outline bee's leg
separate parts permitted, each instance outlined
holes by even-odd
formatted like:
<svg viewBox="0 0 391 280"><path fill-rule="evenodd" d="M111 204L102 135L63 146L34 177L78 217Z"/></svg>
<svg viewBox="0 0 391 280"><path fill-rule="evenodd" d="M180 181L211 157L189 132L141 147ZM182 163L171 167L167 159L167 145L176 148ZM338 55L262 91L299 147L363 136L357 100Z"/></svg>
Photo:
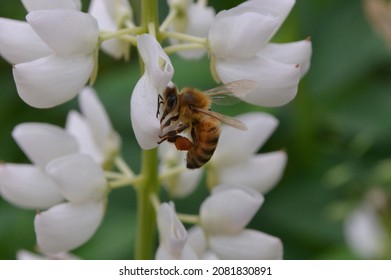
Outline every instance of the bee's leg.
<svg viewBox="0 0 391 280"><path fill-rule="evenodd" d="M186 130L189 126L190 125L180 124L177 129L169 131L166 134L158 136L160 137L160 141L159 139L158 143L159 144L167 140L169 142L175 143L176 139L178 138L178 134Z"/></svg>
<svg viewBox="0 0 391 280"><path fill-rule="evenodd" d="M164 102L162 96L159 94L158 93L157 106L156 118L158 118L159 114L160 107L163 103L164 105Z"/></svg>
<svg viewBox="0 0 391 280"><path fill-rule="evenodd" d="M171 117L166 121L165 122L162 126L161 124L162 127L166 127L170 125L172 121L173 122L174 122L178 120L179 118L179 114L175 115ZM162 116L161 122L162 122L164 118ZM167 114L164 115L164 116L165 117Z"/></svg>

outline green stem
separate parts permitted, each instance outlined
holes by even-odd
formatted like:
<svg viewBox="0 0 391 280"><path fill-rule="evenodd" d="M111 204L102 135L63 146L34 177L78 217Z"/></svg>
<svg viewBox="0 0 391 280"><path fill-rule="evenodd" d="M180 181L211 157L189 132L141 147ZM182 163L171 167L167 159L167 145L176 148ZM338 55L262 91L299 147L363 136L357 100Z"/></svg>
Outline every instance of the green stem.
<svg viewBox="0 0 391 280"><path fill-rule="evenodd" d="M142 13L142 26L143 30L148 31L152 29L156 32L155 36L159 42L159 36L160 36L159 32L158 11L158 1L156 0L143 0L142 2L141 0L142 7L141 5Z"/></svg>
<svg viewBox="0 0 391 280"><path fill-rule="evenodd" d="M156 230L156 213L151 200L151 196L158 194L160 186L158 176L158 155L157 148L154 149L142 151L142 163L140 177L140 181L138 181L136 186L137 202L137 217L136 234L134 258L139 260L146 259L153 259L154 254ZM158 28L158 4L157 0L143 0L141 3L142 14L141 25L143 32L151 32L153 29L155 34L151 34L157 37L159 31ZM141 61L140 65L144 66Z"/></svg>
<svg viewBox="0 0 391 280"><path fill-rule="evenodd" d="M141 180L137 187L137 226L135 250L135 259L153 259L153 254L155 242L156 224L156 213L150 198L159 191L158 168L158 156L157 149L150 150L143 150L142 155L142 161Z"/></svg>
<svg viewBox="0 0 391 280"><path fill-rule="evenodd" d="M201 49L205 49L205 45L196 43L187 43L183 44L179 44L170 46L164 48L164 51L169 55L176 52L188 50Z"/></svg>

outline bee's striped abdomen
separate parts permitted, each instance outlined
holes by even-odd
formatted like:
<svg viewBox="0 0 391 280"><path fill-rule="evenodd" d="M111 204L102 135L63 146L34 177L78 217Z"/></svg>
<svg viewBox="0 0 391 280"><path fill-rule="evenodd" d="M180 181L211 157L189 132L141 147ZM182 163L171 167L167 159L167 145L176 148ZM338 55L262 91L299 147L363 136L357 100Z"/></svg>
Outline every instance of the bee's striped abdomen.
<svg viewBox="0 0 391 280"><path fill-rule="evenodd" d="M206 121L202 121L193 126L192 133L193 147L188 151L187 156L187 168L192 169L198 168L202 166L210 160L213 155L217 145L219 139L220 133L220 122L212 117Z"/></svg>

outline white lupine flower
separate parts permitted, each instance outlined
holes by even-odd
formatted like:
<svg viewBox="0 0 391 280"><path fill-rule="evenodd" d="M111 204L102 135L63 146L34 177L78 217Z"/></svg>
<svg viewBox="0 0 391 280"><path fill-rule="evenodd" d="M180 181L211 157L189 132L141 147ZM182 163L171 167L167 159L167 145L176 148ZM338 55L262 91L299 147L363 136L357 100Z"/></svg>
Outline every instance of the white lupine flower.
<svg viewBox="0 0 391 280"><path fill-rule="evenodd" d="M76 95L89 79L94 67L94 55L98 42L99 29L96 20L91 16L82 12L69 9L60 9L56 10L39 10L30 12L26 18L28 23L37 35L28 35L35 40L31 42L37 46L37 36L50 48L51 53L46 54L44 50L43 54L47 56L37 57L34 61L29 58L26 62L13 58L14 61L19 60L17 64L13 68L13 73L18 93L23 100L31 106L39 108L46 108L56 106L71 99ZM23 44L29 45L30 41ZM27 29L23 34L27 34ZM27 38L27 35L22 38Z"/></svg>
<svg viewBox="0 0 391 280"><path fill-rule="evenodd" d="M195 250L199 258L222 259L282 259L283 249L280 239L258 231L245 228L262 204L264 200L263 196L258 192L250 188L225 185L219 185L213 189L212 193L202 204L200 210L200 226L193 228L189 231L189 238L188 245Z"/></svg>
<svg viewBox="0 0 391 280"><path fill-rule="evenodd" d="M11 64L17 64L30 61L47 56L52 54L53 52L35 32L27 22L4 18L0 18L0 55ZM56 1L48 0L21 0L24 6L28 12L36 10L68 9L79 10L81 9L81 4L80 0L60 0Z"/></svg>
<svg viewBox="0 0 391 280"><path fill-rule="evenodd" d="M176 19L170 27L170 30L172 30L183 33L189 35L203 38L208 36L209 30L213 22L215 15L215 10L211 7L205 6L205 1L198 1L195 3L192 1L184 0L186 1L174 1L168 0L168 5L169 3L171 9L175 7L180 10L179 14ZM206 51L205 49L199 49L195 50L190 50L176 52L183 58L186 59L197 59L205 55ZM177 39L170 39L171 44L175 44L179 43Z"/></svg>
<svg viewBox="0 0 391 280"><path fill-rule="evenodd" d="M11 203L24 208L35 209L46 209L61 202L64 198L59 190L57 185L44 171L46 164L56 158L79 152L76 140L62 129L54 125L37 123L25 123L16 126L12 133L14 139L33 164L4 164L0 166L0 187L3 198Z"/></svg>
<svg viewBox="0 0 391 280"><path fill-rule="evenodd" d="M37 243L41 252L51 254L69 251L83 244L91 238L96 231L104 216L106 200L106 182L103 171L97 163L90 157L86 155L74 154L55 159L46 166L46 171L58 186L60 191L68 201L54 206L45 211L38 213L35 218L34 222L37 239Z"/></svg>
<svg viewBox="0 0 391 280"><path fill-rule="evenodd" d="M157 103L158 95L162 93L169 83L174 73L173 67L169 58L160 45L152 35L145 34L138 37L138 48L145 65L145 71L143 75L136 84L131 97L131 118L133 130L137 140L142 149L151 149L157 147L159 138L160 128L160 123L156 115L158 108Z"/></svg>
<svg viewBox="0 0 391 280"><path fill-rule="evenodd" d="M292 100L296 95L299 81L309 68L312 49L310 39L288 44L268 44L269 40L273 36L284 21L294 4L295 0L249 0L232 9L220 12L216 15L215 20L209 31L208 36L212 58L212 70L216 77L224 83L230 82L241 79L253 80L257 82L257 88L243 98L247 102L264 106L281 106Z"/></svg>
<svg viewBox="0 0 391 280"><path fill-rule="evenodd" d="M173 204L166 203L162 203L159 207L157 214L157 222L159 233L160 239L160 243L155 256L155 259L198 259L193 249L186 244L187 238L187 233L185 228L181 222L177 218Z"/></svg>
<svg viewBox="0 0 391 280"><path fill-rule="evenodd" d="M240 120L249 128L245 131L241 131L239 136L237 129L229 126L223 126L221 136L215 152L208 165L209 184L213 186L219 183L239 184L255 189L262 193L268 192L281 178L287 161L287 157L285 151L279 151L266 153L256 154L257 152L270 136L278 124L278 120L271 115L264 113L248 113L236 117Z"/></svg>
<svg viewBox="0 0 391 280"><path fill-rule="evenodd" d="M128 0L92 0L90 4L88 12L97 19L99 26L99 30L113 32L117 30L121 27L130 27L134 26L132 19L132 10ZM103 42L101 46L102 50L113 57L117 59L127 56L129 49L129 44L124 42L119 39L114 38Z"/></svg>
<svg viewBox="0 0 391 280"><path fill-rule="evenodd" d="M344 225L344 232L346 241L354 253L355 253L360 257L364 259L373 259L380 258L384 252L384 250L387 238L386 231L379 218L373 205L369 201L365 201L355 209L346 219Z"/></svg>
<svg viewBox="0 0 391 280"><path fill-rule="evenodd" d="M79 99L79 104L82 114L72 110L68 115L66 126L66 131L76 139L80 148L80 153L89 155L98 163L103 166L109 165L109 164L112 159L119 151L121 143L121 140L118 134L113 128L110 120L105 109L99 100L94 89L90 87L86 87L80 92Z"/></svg>
<svg viewBox="0 0 391 280"><path fill-rule="evenodd" d="M172 197L182 198L187 196L193 192L197 186L201 178L202 174L202 169L186 169L186 152L182 152L177 150L173 144L164 142L159 145L159 155L161 159L159 169L159 173L164 175L166 172L170 172L171 169L183 167L183 171L178 173L173 174L169 176L165 176L162 180L162 184L168 192Z"/></svg>

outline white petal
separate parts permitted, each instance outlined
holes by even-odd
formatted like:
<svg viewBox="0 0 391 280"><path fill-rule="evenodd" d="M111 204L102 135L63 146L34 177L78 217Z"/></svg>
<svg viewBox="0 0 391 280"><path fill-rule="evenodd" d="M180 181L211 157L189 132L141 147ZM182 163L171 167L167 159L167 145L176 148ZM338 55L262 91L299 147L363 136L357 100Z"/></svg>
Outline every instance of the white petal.
<svg viewBox="0 0 391 280"><path fill-rule="evenodd" d="M99 25L99 29L103 31L115 31L119 28L118 23L120 21L126 21L126 26L129 27L133 26L132 19L132 10L127 0L114 1L100 0L91 0L89 8L87 12L97 19ZM102 50L111 56L117 59L125 56L128 52L129 44L126 43L118 39L114 38L103 42L101 46Z"/></svg>
<svg viewBox="0 0 391 280"><path fill-rule="evenodd" d="M31 61L51 54L52 50L39 38L30 26L30 25L25 22L4 18L0 18L0 55L6 59L9 63L14 64Z"/></svg>
<svg viewBox="0 0 391 280"><path fill-rule="evenodd" d="M248 159L247 161L228 166L219 170L219 183L225 183L238 184L253 188L264 194L266 193L276 185L281 178L286 164L287 158L286 153L282 151L272 152L264 154L260 154Z"/></svg>
<svg viewBox="0 0 391 280"><path fill-rule="evenodd" d="M187 233L185 228L179 220L176 215L173 204L163 203L159 207L157 213L157 224L159 232L160 239L160 243L171 256L179 258L185 245L187 238Z"/></svg>
<svg viewBox="0 0 391 280"><path fill-rule="evenodd" d="M79 0L55 0L57 1L49 0L22 0L22 2L27 11L30 12L34 10L42 10L63 9L67 9L80 10L81 8L81 1Z"/></svg>
<svg viewBox="0 0 391 280"><path fill-rule="evenodd" d="M301 76L304 76L307 72L310 66L310 61L312 53L312 45L310 40L306 39L301 41L288 43L278 44L269 44L256 55L277 61L283 63L300 65Z"/></svg>
<svg viewBox="0 0 391 280"><path fill-rule="evenodd" d="M205 199L200 208L200 218L202 226L208 233L215 234L231 234L240 232L250 221L256 213L264 200L263 196L254 190L249 188L224 185L221 185L214 188L212 195Z"/></svg>
<svg viewBox="0 0 391 280"><path fill-rule="evenodd" d="M132 126L137 140L140 146L144 149L151 149L156 147L159 139L160 127L160 123L157 117L158 101L158 95L162 94L173 76L174 70L170 60L154 37L148 34L144 34L138 37L138 48L145 65L145 72L136 85L131 96L131 114Z"/></svg>
<svg viewBox="0 0 391 280"><path fill-rule="evenodd" d="M133 91L131 98L131 117L132 127L137 141L142 149L151 149L157 147L159 138L160 128L160 124L159 120L156 116L158 99L158 93L152 84L148 75L144 74L137 83Z"/></svg>
<svg viewBox="0 0 391 280"><path fill-rule="evenodd" d="M96 144L90 128L86 121L77 111L72 111L68 113L66 124L66 131L75 138L79 146L79 150L81 154L85 154L91 156L97 163L102 164L104 161L104 157L103 153Z"/></svg>
<svg viewBox="0 0 391 280"><path fill-rule="evenodd" d="M144 62L145 66L145 70L149 76L151 82L156 91L150 94L154 95L156 93L162 93L172 78L174 73L174 69L169 58L155 38L149 34L144 34L139 36L137 40L138 48L140 54Z"/></svg>
<svg viewBox="0 0 391 280"><path fill-rule="evenodd" d="M236 235L224 235L210 236L209 238L212 251L217 254L219 258L223 259L254 260L267 260L282 259L283 255L283 248L281 240L273 236L254 230L244 230Z"/></svg>
<svg viewBox="0 0 391 280"><path fill-rule="evenodd" d="M86 54L91 54L97 46L98 41L99 29L97 21L90 15L79 11L61 9L63 10L40 10L30 12L26 17L27 21L38 35L56 54L61 55Z"/></svg>
<svg viewBox="0 0 391 280"><path fill-rule="evenodd" d="M39 108L49 108L63 103L75 97L88 80L91 74L93 67L93 57L85 55L78 55L67 57L61 57L53 55L26 63L18 64L14 66L13 71L14 78L19 95L25 102L31 106Z"/></svg>
<svg viewBox="0 0 391 280"><path fill-rule="evenodd" d="M188 231L188 236L187 245L191 247L194 250L198 257L201 257L208 249L208 245L206 237L203 230L200 226L192 226Z"/></svg>
<svg viewBox="0 0 391 280"><path fill-rule="evenodd" d="M257 82L257 88L243 98L247 102L262 106L281 106L292 100L296 95L301 74L299 65L286 64L256 56L255 58L247 60L236 60L232 59L228 60L218 60L216 63L216 70L222 82L226 83L242 79L249 79Z"/></svg>
<svg viewBox="0 0 391 280"><path fill-rule="evenodd" d="M12 132L12 136L19 146L29 158L34 163L42 168L44 168L49 161L58 157L78 152L78 146L74 138L63 130L63 129L54 125L43 123L23 123L16 126Z"/></svg>
<svg viewBox="0 0 391 280"><path fill-rule="evenodd" d="M278 24L277 18L269 14L264 14L258 13L249 9L234 9L220 12L216 17L215 23L211 26L208 37L213 54L219 58L237 58L246 59L254 57L257 52L263 47L265 46Z"/></svg>
<svg viewBox="0 0 391 280"><path fill-rule="evenodd" d="M295 0L249 0L251 1L246 1L239 5L238 7L242 8L244 7L255 10L262 11L267 14L270 13L275 16L278 20L278 25L274 31L272 35L274 35L274 34L283 23L293 7L295 3Z"/></svg>
<svg viewBox="0 0 391 280"><path fill-rule="evenodd" d="M349 215L345 221L344 228L344 232L347 243L354 252L360 257L366 259L375 259L380 257L384 251L384 246L387 242L386 231L380 220L376 213L376 211L372 205L368 203L363 203Z"/></svg>
<svg viewBox="0 0 391 280"><path fill-rule="evenodd" d="M106 185L106 181L101 167L90 157L86 155L73 154L55 159L46 165L46 172L57 184L64 197L71 202L80 203L93 200L99 200L103 199Z"/></svg>
<svg viewBox="0 0 391 280"><path fill-rule="evenodd" d="M218 168L225 166L234 164L248 159L252 155L257 152L275 130L278 124L278 120L274 116L264 113L247 113L236 117L247 126L247 131L241 131L230 126L223 126L218 145L214 154L211 160L212 164Z"/></svg>
<svg viewBox="0 0 391 280"><path fill-rule="evenodd" d="M4 164L0 166L0 191L3 198L11 203L23 208L36 209L45 209L61 202L64 198L60 193L56 185L40 168L33 165L23 164Z"/></svg>
<svg viewBox="0 0 391 280"><path fill-rule="evenodd" d="M82 112L89 126L94 137L96 143L104 155L108 156L117 153L119 149L120 143L120 139L117 133L113 129L111 122L104 107L98 98L96 93L93 88L89 87L85 87L82 91L79 96L79 104Z"/></svg>
<svg viewBox="0 0 391 280"><path fill-rule="evenodd" d="M38 246L43 253L57 253L72 250L82 245L92 237L101 223L104 215L104 202L89 202L91 203L82 204L62 203L36 215L34 222Z"/></svg>

